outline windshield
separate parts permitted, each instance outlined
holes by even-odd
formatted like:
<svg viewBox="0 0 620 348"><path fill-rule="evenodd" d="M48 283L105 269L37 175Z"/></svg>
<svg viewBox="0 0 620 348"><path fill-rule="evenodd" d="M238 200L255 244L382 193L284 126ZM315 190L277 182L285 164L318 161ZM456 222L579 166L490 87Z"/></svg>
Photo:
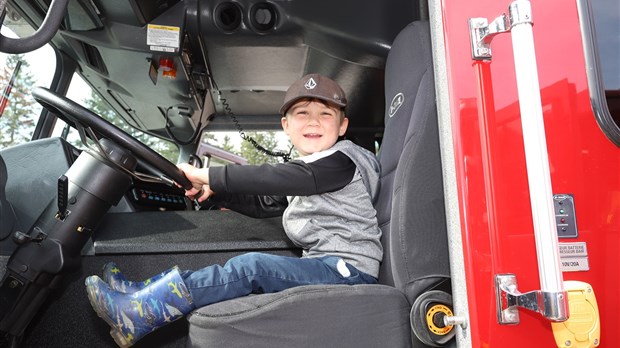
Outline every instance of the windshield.
<svg viewBox="0 0 620 348"><path fill-rule="evenodd" d="M32 88L37 86L50 87L56 68L56 56L53 49L50 45L45 45L41 48L25 54L8 54L0 53L0 65L2 69L0 76L0 86L3 92L0 107L0 149L31 141L43 107L35 101L31 94ZM179 149L175 144L158 137L138 131L115 113L91 87L78 74L74 74L66 96L72 100L94 112L136 138L175 164L179 156ZM28 36L32 34L33 30L17 13L9 9L8 14L1 29L3 35L13 38ZM84 147L76 130L67 126L62 120L57 120L52 135L61 137L80 149Z"/></svg>
<svg viewBox="0 0 620 348"><path fill-rule="evenodd" d="M176 163L179 156L179 148L173 143L165 140L142 132L129 125L123 118L119 117L94 90L84 81L80 75L74 73L69 89L67 93L67 97L85 107L118 127L160 154L171 162ZM51 136L59 136L64 138L76 147L83 147L78 133L76 129L69 127L62 120L58 120Z"/></svg>

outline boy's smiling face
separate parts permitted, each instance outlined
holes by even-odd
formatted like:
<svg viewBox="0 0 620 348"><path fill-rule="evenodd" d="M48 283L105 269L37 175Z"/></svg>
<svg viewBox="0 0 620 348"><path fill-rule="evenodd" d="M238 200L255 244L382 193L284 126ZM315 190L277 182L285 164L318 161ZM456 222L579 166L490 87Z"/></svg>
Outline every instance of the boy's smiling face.
<svg viewBox="0 0 620 348"><path fill-rule="evenodd" d="M281 121L284 132L288 135L299 154L304 156L328 149L334 145L340 136L345 134L348 124L348 120L344 115L340 108L314 99L300 99L290 107Z"/></svg>

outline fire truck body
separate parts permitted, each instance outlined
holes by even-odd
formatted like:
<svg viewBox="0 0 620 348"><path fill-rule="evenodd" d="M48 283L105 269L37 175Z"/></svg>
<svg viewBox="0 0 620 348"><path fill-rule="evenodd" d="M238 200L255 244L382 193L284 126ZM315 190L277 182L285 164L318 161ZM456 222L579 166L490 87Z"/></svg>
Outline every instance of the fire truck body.
<svg viewBox="0 0 620 348"><path fill-rule="evenodd" d="M492 58L487 60L473 60L470 37L465 23L471 18L486 17L490 22L500 14L508 12L508 7L493 1L481 1L474 4L445 2L434 11L441 20L444 37L437 37L435 44L445 43L446 73L443 87L449 91L446 96L450 115L445 125L451 127L455 154L454 168L457 193L459 213L458 218L461 234L465 277L467 312L473 347L550 347L556 345L549 320L532 311L520 310L520 320L518 325L500 325L498 319L494 277L499 274L515 274L521 293L541 289L539 267L535 239L524 143L511 34L497 35L491 42ZM552 189L554 195L569 195L574 203L574 216L564 217L558 211L563 207L556 205L558 242L564 250L570 246L584 247L581 253L560 255L563 280L577 280L589 283L596 294L600 313L601 347L619 345L619 336L612 319L619 306L617 292L620 261L618 257L620 174L618 140L607 136L610 131L599 120L609 117L606 104L601 105L601 90L591 90L598 84L596 72L601 69L593 59L592 47L596 38L591 30L590 5L587 1L572 3L550 1L532 3L533 33ZM576 221L576 235L563 232L565 220L574 217ZM454 299L457 313L459 300Z"/></svg>
<svg viewBox="0 0 620 348"><path fill-rule="evenodd" d="M620 26L620 7L610 0L596 1L456 1L417 1L406 9L416 13L397 17L399 23L411 18L430 25L451 275L451 305L433 307L440 313L427 312L422 325L412 324L414 334L429 346L433 338L455 335L453 340L436 346L481 347L620 347L620 332L614 316L620 305L620 103L620 69L616 65L620 56ZM381 62L389 48L385 41L394 27L382 24L365 27L349 21L341 27L313 13L300 1L258 1L258 11L283 11L261 25L285 23L260 31L247 29L251 24L239 24L243 29L222 28L228 22L183 24L178 26L204 40L193 44L221 49L226 54L210 53L216 73L227 85L222 89L237 110L253 110L242 102L248 94L266 114L256 116L257 128L279 126L278 119L260 124L278 113L269 102L282 93L280 74L254 73L267 66L268 48L292 53L302 45L314 68L340 76L357 100L370 94L383 100L382 88L365 86L383 73ZM134 59L148 50L143 42L131 48L132 38L110 39L124 25L137 34L142 29L120 14L111 14L121 19L96 39L78 31L66 30L59 46L87 36L94 46L82 45L88 59L63 66L73 67L100 89L109 87L110 94L132 101L160 88L167 88L162 105L182 98L185 90L196 105L210 101L215 114L227 117L231 109L213 81L179 69L176 80L149 75L156 64L151 60L140 76L154 83L143 89L127 90L98 76L89 63L104 61L93 52L121 52ZM84 247L85 268L92 270L99 258L125 257L125 262L144 262L141 269L148 269L157 251L149 250L137 258L131 234L126 242L121 249L91 253ZM260 244L261 240L233 240L234 251L206 250L173 250L156 262L187 261L203 251L207 261L217 261ZM172 15L183 13L190 19L218 17L217 12L195 10L210 5L194 1L168 1L170 17L159 17L174 23L183 22ZM381 142L383 127L374 123L383 115L365 115L369 119L357 120L352 129L367 145ZM82 290L84 273L68 281L72 292L65 292L55 306L72 301L68 296L82 294L78 301L88 303ZM57 323L62 334L73 331L49 310L32 324L42 333L50 321ZM153 118L128 104L125 109L147 133ZM201 111L178 122L186 135L200 127ZM222 1L226 11L253 6L255 1ZM239 80L247 78L257 87L261 76L273 77L263 88L247 89ZM195 142L181 145L183 155L211 146ZM298 61L287 61L283 75L295 76ZM121 8L154 7L147 2L130 0ZM232 162L245 164L245 159L214 147ZM278 252L295 254L300 251L283 242ZM394 14L390 0L372 5ZM341 1L338 8L352 10L364 5ZM9 4L30 9L30 1L10 0ZM187 58L176 51L171 59L179 65ZM248 69L243 75L226 75L234 69ZM231 57L245 63L235 67L225 59ZM113 65L127 63L114 53ZM27 336L25 346L42 342ZM304 23L315 36L301 34ZM50 127L44 116L36 128ZM251 116L243 115L241 123L254 121ZM377 32L363 36L367 28L377 28ZM36 18L35 10L19 12ZM204 102L195 91L205 89ZM247 52L261 52L252 61ZM324 46L321 37L335 40ZM363 49L369 61L359 58ZM100 12L101 28L107 23ZM10 255L0 254L8 264ZM193 210L191 203L181 210ZM95 314L85 307L83 313ZM337 46L346 41L350 46Z"/></svg>

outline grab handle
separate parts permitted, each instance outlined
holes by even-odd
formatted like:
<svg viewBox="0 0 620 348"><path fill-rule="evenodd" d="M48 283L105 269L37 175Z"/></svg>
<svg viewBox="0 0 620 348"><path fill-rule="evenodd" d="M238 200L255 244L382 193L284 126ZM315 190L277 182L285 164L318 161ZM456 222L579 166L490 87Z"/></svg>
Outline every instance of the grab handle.
<svg viewBox="0 0 620 348"><path fill-rule="evenodd" d="M568 317L567 297L564 288L559 259L558 241L545 133L532 27L532 14L530 0L516 0L509 5L509 16L502 14L489 24L486 18L471 18L469 22L472 51L472 60L490 60L492 56L490 44L494 36L507 32L511 32L523 136L531 206L532 213L541 290L522 294L516 288L516 277L512 275L496 275L496 289L499 323L519 323L517 307L526 308L540 313L551 321L565 321Z"/></svg>
<svg viewBox="0 0 620 348"><path fill-rule="evenodd" d="M69 0L53 0L49 7L47 14L38 30L30 36L22 38L8 38L0 34L0 52L10 54L19 54L29 52L37 49L49 42L58 30L66 12L67 6ZM0 0L0 26L2 25L6 11L6 1Z"/></svg>

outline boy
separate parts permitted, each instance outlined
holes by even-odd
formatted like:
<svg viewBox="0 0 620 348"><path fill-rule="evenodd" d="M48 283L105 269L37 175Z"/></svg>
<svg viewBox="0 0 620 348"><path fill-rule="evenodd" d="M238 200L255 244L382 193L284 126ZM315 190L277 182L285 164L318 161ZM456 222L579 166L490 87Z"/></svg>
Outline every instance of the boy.
<svg viewBox="0 0 620 348"><path fill-rule="evenodd" d="M332 80L319 74L310 74L293 83L287 91L284 102L280 110L282 127L302 158L281 164L254 166L231 165L226 167L198 168L185 164L178 165L194 186L185 195L203 201L209 199L222 206L253 217L283 216L283 226L288 237L304 250L301 258L289 257L258 253L243 254L230 259L224 266L214 265L195 271L180 271L176 267L141 283L128 282L113 262L104 266L104 281L96 276L87 277L86 284L89 299L94 309L111 327L111 334L120 347L130 346L149 332L187 314L197 307L254 293L276 292L296 286L318 284L361 284L376 283L382 252L380 241L381 234L372 204L377 196L379 181L379 166L374 154L346 140L337 142L345 132L349 123L344 112L346 101L344 91Z"/></svg>

